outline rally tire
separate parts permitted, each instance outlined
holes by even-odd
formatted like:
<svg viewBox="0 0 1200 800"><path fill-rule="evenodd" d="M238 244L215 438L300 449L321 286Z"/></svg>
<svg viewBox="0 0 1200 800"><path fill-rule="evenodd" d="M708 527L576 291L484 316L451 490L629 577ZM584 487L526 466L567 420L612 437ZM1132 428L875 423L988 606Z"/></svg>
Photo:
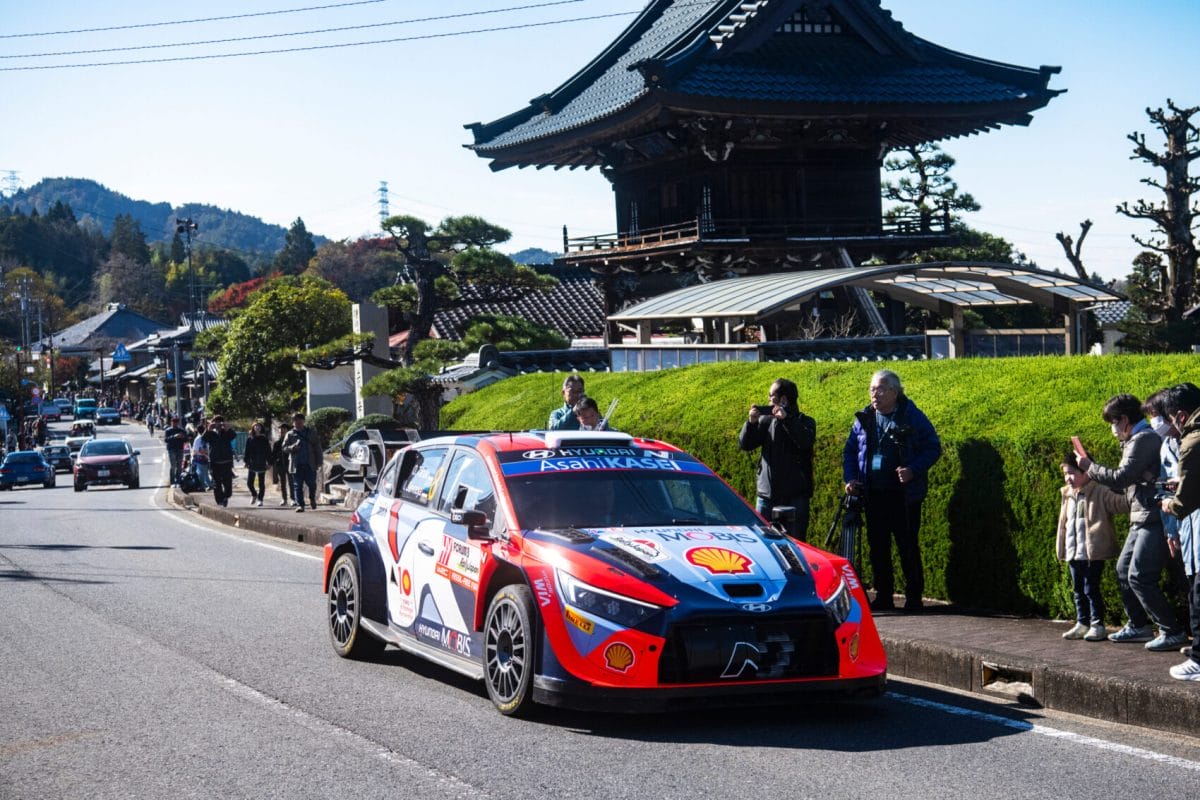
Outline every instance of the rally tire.
<svg viewBox="0 0 1200 800"><path fill-rule="evenodd" d="M528 587L522 584L514 584L502 588L492 599L485 619L484 630L483 662L485 683L489 697L502 714L513 716L527 715L533 709L532 690L535 667L536 619L533 599Z"/></svg>
<svg viewBox="0 0 1200 800"><path fill-rule="evenodd" d="M327 609L327 621L332 645L340 657L354 659L368 659L378 656L384 648L384 643L367 632L361 625L362 618L363 592L358 558L352 551L342 554L335 562L330 574Z"/></svg>

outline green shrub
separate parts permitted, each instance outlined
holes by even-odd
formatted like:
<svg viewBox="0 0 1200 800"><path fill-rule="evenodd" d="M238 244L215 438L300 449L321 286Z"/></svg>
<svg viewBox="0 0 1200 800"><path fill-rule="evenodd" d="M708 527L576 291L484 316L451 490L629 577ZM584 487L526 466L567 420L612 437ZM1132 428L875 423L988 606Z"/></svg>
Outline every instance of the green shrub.
<svg viewBox="0 0 1200 800"><path fill-rule="evenodd" d="M346 409L339 407L323 407L314 410L308 414L305 421L307 426L317 432L320 441L324 447L337 440L331 438L339 427L345 424L353 418L353 414Z"/></svg>
<svg viewBox="0 0 1200 800"><path fill-rule="evenodd" d="M348 421L342 424L332 433L332 438L328 441L332 444L340 441L355 431L365 427L380 429L394 430L402 428L403 424L392 416L384 414L369 414L361 418Z"/></svg>
<svg viewBox="0 0 1200 800"><path fill-rule="evenodd" d="M1054 558L1054 538L1060 501L1061 474L1057 465L1078 434L1099 464L1116 465L1120 448L1099 413L1108 397L1126 391L1144 397L1160 387L1187 380L1200 383L1200 362L1193 355L1054 357L879 363L725 363L643 373L585 374L586 390L604 410L613 397L621 400L611 420L616 428L635 435L663 439L696 454L746 497L753 497L757 454L740 451L735 440L751 403L765 403L768 386L780 376L798 383L801 408L816 419L815 483L809 540L821 545L842 493L841 453L855 413L866 405L870 376L877 368L891 368L901 376L910 397L930 418L942 439L944 455L931 472L921 534L927 595L971 607L1069 618L1075 615L1065 567ZM563 372L518 376L456 399L442 409L442 428L477 430L544 429L550 411L560 405ZM1111 566L1103 581L1112 623L1122 614ZM1127 518L1116 522L1122 540Z"/></svg>

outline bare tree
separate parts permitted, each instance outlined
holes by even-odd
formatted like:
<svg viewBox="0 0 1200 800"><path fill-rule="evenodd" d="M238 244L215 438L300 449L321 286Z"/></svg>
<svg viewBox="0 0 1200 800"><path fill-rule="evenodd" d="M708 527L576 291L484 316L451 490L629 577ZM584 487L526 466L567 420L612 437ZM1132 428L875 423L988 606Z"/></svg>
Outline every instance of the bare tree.
<svg viewBox="0 0 1200 800"><path fill-rule="evenodd" d="M1066 256L1081 280L1086 281L1090 280L1081 258L1081 251L1084 240L1093 224L1089 218L1081 223L1078 241L1073 241L1072 237L1061 232L1056 233L1056 238L1062 246Z"/></svg>
<svg viewBox="0 0 1200 800"><path fill-rule="evenodd" d="M1166 273L1163 277L1161 295L1147 299L1147 317L1169 323L1179 322L1188 308L1196 302L1196 280L1197 250L1193 228L1200 208L1192 203L1192 195L1200 190L1200 185L1189 175L1190 163L1200 155L1200 130L1191 118L1200 112L1200 107L1181 108L1168 99L1167 110L1146 108L1147 115L1167 139L1165 150L1156 151L1147 146L1145 134L1134 132L1127 137L1134 145L1133 159L1140 159L1163 171L1164 181L1144 177L1141 182L1163 192L1163 202L1139 200L1131 207L1128 202L1121 203L1115 210L1129 218L1150 220L1157 228L1154 235L1145 239L1136 235L1132 237L1140 246L1166 257Z"/></svg>

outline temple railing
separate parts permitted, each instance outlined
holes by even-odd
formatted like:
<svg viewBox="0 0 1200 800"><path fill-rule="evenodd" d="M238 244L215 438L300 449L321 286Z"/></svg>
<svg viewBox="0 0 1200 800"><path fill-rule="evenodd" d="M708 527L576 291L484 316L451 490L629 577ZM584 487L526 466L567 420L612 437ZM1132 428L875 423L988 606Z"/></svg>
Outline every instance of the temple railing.
<svg viewBox="0 0 1200 800"><path fill-rule="evenodd" d="M697 219L671 225L634 231L575 237L568 237L564 226L564 253L585 253L591 251L636 251L700 242L818 240L878 238L882 239L916 237L944 238L951 233L950 217L940 212L932 215L910 214L893 214L880 221L865 221L861 218L851 219L796 220L786 221L755 219Z"/></svg>

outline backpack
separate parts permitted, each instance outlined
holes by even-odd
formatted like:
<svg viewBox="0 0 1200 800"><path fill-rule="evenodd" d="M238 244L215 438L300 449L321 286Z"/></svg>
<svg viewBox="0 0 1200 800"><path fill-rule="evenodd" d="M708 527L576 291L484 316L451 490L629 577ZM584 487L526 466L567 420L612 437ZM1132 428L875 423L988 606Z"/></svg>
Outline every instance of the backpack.
<svg viewBox="0 0 1200 800"><path fill-rule="evenodd" d="M180 477L178 483L180 490L186 493L200 492L204 491L204 485L198 475L193 471L189 470Z"/></svg>

